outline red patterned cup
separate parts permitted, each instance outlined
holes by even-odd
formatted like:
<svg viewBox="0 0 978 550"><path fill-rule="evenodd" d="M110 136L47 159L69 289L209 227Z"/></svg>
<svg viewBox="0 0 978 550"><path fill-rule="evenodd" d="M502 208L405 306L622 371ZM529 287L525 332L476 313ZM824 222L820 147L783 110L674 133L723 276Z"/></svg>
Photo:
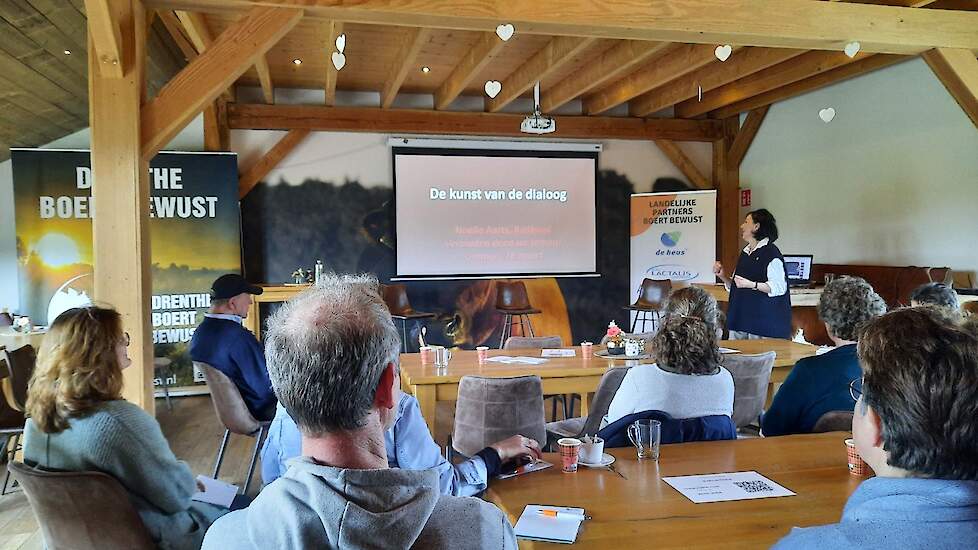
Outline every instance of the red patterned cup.
<svg viewBox="0 0 978 550"><path fill-rule="evenodd" d="M848 458L848 466L849 470L852 475L860 476L873 475L874 473L870 466L862 459L856 447L852 438L850 438L845 440Z"/></svg>
<svg viewBox="0 0 978 550"><path fill-rule="evenodd" d="M489 346L477 346L476 349L479 363L485 363L488 358L488 354Z"/></svg>
<svg viewBox="0 0 978 550"><path fill-rule="evenodd" d="M429 346L423 346L419 349L421 357L421 364L425 365L433 363L434 359L434 354L433 349Z"/></svg>
<svg viewBox="0 0 978 550"><path fill-rule="evenodd" d="M563 438L558 440L559 453L562 461L562 471L566 473L573 473L577 471L578 467L579 453L582 443L579 439L573 438Z"/></svg>

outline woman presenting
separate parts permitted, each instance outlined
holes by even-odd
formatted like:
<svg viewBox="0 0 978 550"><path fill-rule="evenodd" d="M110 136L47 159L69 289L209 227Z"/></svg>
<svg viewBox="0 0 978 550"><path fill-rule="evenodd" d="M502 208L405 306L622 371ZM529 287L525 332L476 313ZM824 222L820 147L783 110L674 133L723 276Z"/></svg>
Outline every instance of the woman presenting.
<svg viewBox="0 0 978 550"><path fill-rule="evenodd" d="M773 243L779 236L774 216L764 208L749 213L741 227L741 237L747 244L739 258L732 279L726 276L722 264L716 261L713 272L730 288L727 318L730 339L780 338L789 339L791 334L791 307L786 278L786 273L782 253Z"/></svg>

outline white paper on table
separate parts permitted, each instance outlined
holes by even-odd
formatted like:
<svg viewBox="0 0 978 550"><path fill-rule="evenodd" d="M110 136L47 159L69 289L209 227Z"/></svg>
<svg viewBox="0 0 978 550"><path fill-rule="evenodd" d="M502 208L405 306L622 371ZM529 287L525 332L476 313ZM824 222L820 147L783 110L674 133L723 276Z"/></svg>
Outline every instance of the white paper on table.
<svg viewBox="0 0 978 550"><path fill-rule="evenodd" d="M576 349L543 349L541 357L576 357Z"/></svg>
<svg viewBox="0 0 978 550"><path fill-rule="evenodd" d="M754 471L671 477L666 477L662 479L694 503L703 503L742 500L788 496L795 496L793 492Z"/></svg>
<svg viewBox="0 0 978 550"><path fill-rule="evenodd" d="M528 504L514 527L515 535L519 538L568 544L575 542L585 513L584 509L580 508ZM540 510L552 510L579 514L582 519L570 518L561 518L549 517L540 515Z"/></svg>
<svg viewBox="0 0 978 550"><path fill-rule="evenodd" d="M202 475L198 475L196 479L205 487L205 491L196 493L192 496L192 500L229 508L238 491L238 487L234 485Z"/></svg>
<svg viewBox="0 0 978 550"><path fill-rule="evenodd" d="M488 358L487 361L492 362L497 362L505 364L541 364L547 362L547 359L523 356L516 357L506 356L494 356Z"/></svg>
<svg viewBox="0 0 978 550"><path fill-rule="evenodd" d="M719 347L719 350L721 354L728 354L741 353L741 351L736 349L729 348L723 347Z"/></svg>

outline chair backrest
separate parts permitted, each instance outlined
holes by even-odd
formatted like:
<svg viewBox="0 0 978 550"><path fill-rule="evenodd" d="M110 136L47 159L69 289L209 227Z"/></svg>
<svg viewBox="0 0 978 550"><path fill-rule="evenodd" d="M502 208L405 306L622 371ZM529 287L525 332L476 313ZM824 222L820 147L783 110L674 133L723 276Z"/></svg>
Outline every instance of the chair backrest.
<svg viewBox="0 0 978 550"><path fill-rule="evenodd" d="M758 419L766 401L769 381L776 355L774 351L754 355L740 354L724 354L722 358L722 366L730 372L733 378L735 389L733 412L732 418L738 428L743 427Z"/></svg>
<svg viewBox="0 0 978 550"><path fill-rule="evenodd" d="M518 310L531 308L525 285L522 281L495 281L497 295L496 308L501 309L511 309Z"/></svg>
<svg viewBox="0 0 978 550"><path fill-rule="evenodd" d="M470 457L490 444L518 434L533 438L542 444L547 441L543 403L542 382L537 375L506 378L492 378L464 376L459 381L452 446L457 452Z"/></svg>
<svg viewBox="0 0 978 550"><path fill-rule="evenodd" d="M52 472L29 467L22 463L10 461L7 466L23 489L40 527L45 547L54 549L69 548L75 550L140 549L154 549L156 546L121 484L111 476L98 472Z"/></svg>
<svg viewBox="0 0 978 550"><path fill-rule="evenodd" d="M2 383L4 397L8 405L13 409L23 412L26 404L28 383L34 371L36 360L36 354L34 348L30 345L25 345L11 352L5 348L0 351L6 367L7 371Z"/></svg>
<svg viewBox="0 0 978 550"><path fill-rule="evenodd" d="M820 433L838 431L852 431L852 424L854 415L853 411L830 411L823 414L817 421L812 430L813 433Z"/></svg>
<svg viewBox="0 0 978 550"><path fill-rule="evenodd" d="M410 314L413 310L408 298L406 285L402 284L391 284L389 285L381 285L381 294L389 310L392 315L401 315Z"/></svg>
<svg viewBox="0 0 978 550"><path fill-rule="evenodd" d="M614 396L620 387L624 377L631 367L614 367L607 370L601 378L590 406L589 414L585 421L582 434L593 434L597 433L601 426L602 420L607 414Z"/></svg>
<svg viewBox="0 0 978 550"><path fill-rule="evenodd" d="M638 298L634 305L640 307L659 310L663 308L672 289L672 281L667 279L665 280L656 280L645 278L642 283Z"/></svg>
<svg viewBox="0 0 978 550"><path fill-rule="evenodd" d="M682 419L676 419L663 411L651 410L628 415L606 426L598 432L598 436L605 440L605 448L612 448L626 447L631 445L627 435L627 427L637 420L646 419L653 419L661 422L661 444L669 444L699 441L731 440L736 439L736 428L731 418L725 415L719 415Z"/></svg>
<svg viewBox="0 0 978 550"><path fill-rule="evenodd" d="M243 435L250 435L260 430L260 425L250 412L237 387L225 374L207 363L194 361L194 366L201 370L211 394L211 398L218 418L231 432Z"/></svg>
<svg viewBox="0 0 978 550"><path fill-rule="evenodd" d="M526 337L520 337L512 336L507 339L503 347L505 350L523 349L559 348L563 346L562 337L558 335L556 336Z"/></svg>

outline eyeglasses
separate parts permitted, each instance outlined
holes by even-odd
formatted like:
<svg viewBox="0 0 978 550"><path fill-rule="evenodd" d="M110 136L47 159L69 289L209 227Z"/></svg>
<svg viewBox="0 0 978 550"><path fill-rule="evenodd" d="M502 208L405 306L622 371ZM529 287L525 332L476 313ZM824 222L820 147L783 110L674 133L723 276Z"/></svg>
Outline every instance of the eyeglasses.
<svg viewBox="0 0 978 550"><path fill-rule="evenodd" d="M130 341L130 336L128 332L124 332L123 337L123 343L124 341L126 347L130 346L131 339Z"/></svg>
<svg viewBox="0 0 978 550"><path fill-rule="evenodd" d="M849 389L851 397L854 401L858 401L863 393L862 388L862 378L858 378L851 381L849 385Z"/></svg>

